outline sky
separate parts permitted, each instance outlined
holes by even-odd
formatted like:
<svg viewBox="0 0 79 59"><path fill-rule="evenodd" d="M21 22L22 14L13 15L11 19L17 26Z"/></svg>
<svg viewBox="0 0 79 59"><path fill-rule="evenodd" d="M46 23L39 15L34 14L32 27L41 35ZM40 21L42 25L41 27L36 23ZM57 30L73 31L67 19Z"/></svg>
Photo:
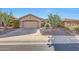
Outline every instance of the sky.
<svg viewBox="0 0 79 59"><path fill-rule="evenodd" d="M53 14L57 14L62 18L64 18L77 19L78 21L79 17L79 8L0 8L0 11L6 12L7 13L12 12L14 14L12 15L18 18L24 16L28 14L32 14L38 16L42 18L47 19L49 14L52 13Z"/></svg>

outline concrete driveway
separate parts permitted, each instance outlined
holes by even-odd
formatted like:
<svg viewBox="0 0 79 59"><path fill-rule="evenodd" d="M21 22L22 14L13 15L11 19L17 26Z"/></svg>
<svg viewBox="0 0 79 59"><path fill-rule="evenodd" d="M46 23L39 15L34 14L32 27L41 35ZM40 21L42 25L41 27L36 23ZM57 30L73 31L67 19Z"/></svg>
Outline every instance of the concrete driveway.
<svg viewBox="0 0 79 59"><path fill-rule="evenodd" d="M1 37L8 37L15 36L26 35L33 34L37 33L37 29L27 29L21 28L19 29L18 29L14 31L8 33L0 36Z"/></svg>

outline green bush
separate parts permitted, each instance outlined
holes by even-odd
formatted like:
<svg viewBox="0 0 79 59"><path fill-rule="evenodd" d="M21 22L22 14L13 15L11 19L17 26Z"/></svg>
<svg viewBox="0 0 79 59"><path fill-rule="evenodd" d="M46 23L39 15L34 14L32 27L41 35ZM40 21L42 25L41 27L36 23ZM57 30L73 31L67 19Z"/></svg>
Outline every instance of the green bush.
<svg viewBox="0 0 79 59"><path fill-rule="evenodd" d="M19 20L14 20L13 23L13 28L19 28Z"/></svg>
<svg viewBox="0 0 79 59"><path fill-rule="evenodd" d="M48 23L46 23L44 27L47 29L50 28L50 24Z"/></svg>

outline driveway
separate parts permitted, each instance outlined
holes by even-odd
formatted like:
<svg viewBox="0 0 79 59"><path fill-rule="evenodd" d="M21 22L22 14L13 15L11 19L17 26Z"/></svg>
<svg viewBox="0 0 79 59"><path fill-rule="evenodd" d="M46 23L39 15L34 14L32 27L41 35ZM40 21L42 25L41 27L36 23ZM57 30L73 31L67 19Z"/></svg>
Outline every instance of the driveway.
<svg viewBox="0 0 79 59"><path fill-rule="evenodd" d="M2 37L6 37L17 36L24 35L35 34L37 31L37 29L27 29L22 28L18 29L14 31L8 33L0 36L0 39Z"/></svg>

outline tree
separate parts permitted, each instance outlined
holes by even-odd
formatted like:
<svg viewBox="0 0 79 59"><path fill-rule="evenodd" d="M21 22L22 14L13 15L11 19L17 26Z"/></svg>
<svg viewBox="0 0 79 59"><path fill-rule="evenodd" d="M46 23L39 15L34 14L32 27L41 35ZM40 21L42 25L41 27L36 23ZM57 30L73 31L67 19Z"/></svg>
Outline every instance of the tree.
<svg viewBox="0 0 79 59"><path fill-rule="evenodd" d="M51 25L53 28L53 21L52 23L53 17L52 13L51 15L50 13L48 16L48 21Z"/></svg>
<svg viewBox="0 0 79 59"><path fill-rule="evenodd" d="M60 19L59 15L54 14L56 15L49 14L48 16L48 20L52 27L54 28L55 27L59 27L61 24L61 17Z"/></svg>
<svg viewBox="0 0 79 59"><path fill-rule="evenodd" d="M61 19L59 15L53 15L53 20L55 27L60 27L61 25Z"/></svg>
<svg viewBox="0 0 79 59"><path fill-rule="evenodd" d="M5 13L1 12L0 13L0 17L2 18L0 18L2 21L4 25L4 30L6 30L8 25L9 25L9 23L12 18L11 19L12 13L11 12L8 14L4 12Z"/></svg>

